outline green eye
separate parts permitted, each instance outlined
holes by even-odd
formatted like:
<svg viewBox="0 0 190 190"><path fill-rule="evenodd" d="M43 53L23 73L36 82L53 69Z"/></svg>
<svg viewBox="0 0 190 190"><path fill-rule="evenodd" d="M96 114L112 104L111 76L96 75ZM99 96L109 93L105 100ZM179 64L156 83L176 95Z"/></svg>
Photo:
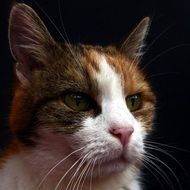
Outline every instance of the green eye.
<svg viewBox="0 0 190 190"><path fill-rule="evenodd" d="M88 110L90 106L90 102L88 98L86 96L79 93L69 93L65 95L63 100L66 105L75 111L84 111Z"/></svg>
<svg viewBox="0 0 190 190"><path fill-rule="evenodd" d="M139 109L140 109L141 105L141 96L138 94L134 95L133 95L126 97L126 102L127 106L131 112L133 112Z"/></svg>

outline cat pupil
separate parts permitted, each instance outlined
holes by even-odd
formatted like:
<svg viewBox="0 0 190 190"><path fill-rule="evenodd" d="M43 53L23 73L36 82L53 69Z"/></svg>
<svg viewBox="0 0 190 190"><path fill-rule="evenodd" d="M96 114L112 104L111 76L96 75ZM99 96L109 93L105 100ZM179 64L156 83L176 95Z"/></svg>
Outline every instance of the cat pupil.
<svg viewBox="0 0 190 190"><path fill-rule="evenodd" d="M131 101L132 107L134 107L137 99L137 96L133 96L132 98L131 96Z"/></svg>
<svg viewBox="0 0 190 190"><path fill-rule="evenodd" d="M73 97L76 102L76 104L78 107L81 103L82 97L78 95L74 95L74 97Z"/></svg>

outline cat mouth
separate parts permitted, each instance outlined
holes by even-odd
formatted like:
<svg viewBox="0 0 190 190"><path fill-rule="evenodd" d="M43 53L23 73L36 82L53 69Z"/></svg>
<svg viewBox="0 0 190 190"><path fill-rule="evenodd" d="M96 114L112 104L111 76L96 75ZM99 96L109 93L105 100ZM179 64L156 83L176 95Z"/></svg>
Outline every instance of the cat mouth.
<svg viewBox="0 0 190 190"><path fill-rule="evenodd" d="M107 166L105 167L110 166L114 166L123 165L127 165L129 164L129 160L128 159L125 155L126 154L121 153L121 154L115 157L114 155L114 157L110 157L106 158L100 160L99 163L103 166Z"/></svg>
<svg viewBox="0 0 190 190"><path fill-rule="evenodd" d="M119 164L127 164L128 162L127 158L125 158L122 154L120 157L112 159L104 163L109 165L116 164L114 165Z"/></svg>
<svg viewBox="0 0 190 190"><path fill-rule="evenodd" d="M97 163L99 163L103 165L117 165L121 164L124 165L128 165L130 161L128 154L126 151L127 150L122 149L124 150L119 151L116 153L111 153L113 154L106 155L98 159L97 158Z"/></svg>

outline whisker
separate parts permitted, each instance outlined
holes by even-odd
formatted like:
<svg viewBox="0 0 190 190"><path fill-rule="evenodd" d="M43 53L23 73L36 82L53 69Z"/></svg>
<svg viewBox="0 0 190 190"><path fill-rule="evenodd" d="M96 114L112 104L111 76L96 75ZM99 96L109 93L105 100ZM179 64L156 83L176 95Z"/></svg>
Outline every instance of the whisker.
<svg viewBox="0 0 190 190"><path fill-rule="evenodd" d="M182 149L184 148L177 147L170 145L165 144L152 141L148 140L144 140L145 143L156 145L162 146L168 148L174 149L182 152L190 153L190 150Z"/></svg>
<svg viewBox="0 0 190 190"><path fill-rule="evenodd" d="M61 26L66 38L67 43L70 50L70 51L75 59L78 63L80 62L76 57L72 48L71 43L67 34L66 29L63 22L63 18L61 12L61 2L62 1L58 0L58 3L59 15L61 23Z"/></svg>
<svg viewBox="0 0 190 190"><path fill-rule="evenodd" d="M74 179L81 168L85 161L85 159L83 158L80 163L72 177L69 182L66 188L66 190L67 190L69 186L72 186L73 182ZM88 155L89 155L89 154L88 153Z"/></svg>
<svg viewBox="0 0 190 190"><path fill-rule="evenodd" d="M35 3L38 7L43 13L47 18L56 30L64 41L66 46L70 49L69 50L76 62L76 63L80 63L78 59L76 57L73 51L72 50L70 45L68 41L67 43L67 41L56 25L46 12L42 9L38 3L34 0Z"/></svg>
<svg viewBox="0 0 190 190"><path fill-rule="evenodd" d="M90 163L89 161L83 169L82 169L81 173L78 177L76 181L74 187L73 185L73 190L75 190L77 187L77 190L78 190L78 189L80 185L80 183L85 172L87 170ZM86 159L87 158L85 158L82 163L81 166L85 165ZM88 155L90 155L89 153Z"/></svg>
<svg viewBox="0 0 190 190"><path fill-rule="evenodd" d="M69 182L66 188L66 190L68 190L69 186L72 187L73 182L79 170L77 166L77 168L75 172Z"/></svg>
<svg viewBox="0 0 190 190"><path fill-rule="evenodd" d="M93 173L95 165L97 158L97 156L94 160L92 167L90 181L90 190L92 190L92 185L93 177Z"/></svg>
<svg viewBox="0 0 190 190"><path fill-rule="evenodd" d="M153 159L157 161L168 169L168 170L172 175L176 181L180 189L181 190L182 190L182 187L178 178L172 169L166 164L161 160L154 155L150 153L148 153L147 157L148 155L148 157Z"/></svg>
<svg viewBox="0 0 190 190"><path fill-rule="evenodd" d="M90 161L86 170L87 171L84 171L85 176L84 174L81 178L81 180L83 176L84 176L83 180L80 181L82 181L80 190L82 190L83 187L88 174L90 170L91 166L93 162L91 161ZM86 173L86 174L85 175L85 173ZM78 189L77 188L77 190L78 190Z"/></svg>
<svg viewBox="0 0 190 190"><path fill-rule="evenodd" d="M84 165L87 158L91 153L92 152L90 152L86 154L81 161L78 167L77 168L78 172L80 170L83 165ZM72 189L75 190L76 185L77 185L79 178L80 180L80 175L82 174L80 174L77 179L75 183L76 184L74 184ZM83 167L83 169L84 169L84 168ZM83 171L83 170L82 169L82 171ZM81 171L81 173L82 173L82 172Z"/></svg>
<svg viewBox="0 0 190 190"><path fill-rule="evenodd" d="M39 4L38 4L36 0L33 0L36 5L40 10L46 17L50 22L56 30L60 36L64 41L65 42L67 43L67 41L60 31L56 25L46 12L45 13L44 9L41 8Z"/></svg>
<svg viewBox="0 0 190 190"><path fill-rule="evenodd" d="M172 188L173 190L174 188L174 186L171 180L164 171L164 170L161 169L156 163L151 160L151 159L156 160L154 159L148 155L146 155L146 160L149 164L149 166L151 166L161 177L166 183L167 185L168 183L168 186Z"/></svg>
<svg viewBox="0 0 190 190"><path fill-rule="evenodd" d="M159 179L155 174L150 168L154 169L160 176L162 176L159 171L156 170L151 164L150 162L149 164L149 160L145 159L143 159L142 162L143 162L143 166L152 174L159 183L162 189L164 189L164 187L162 183L161 184L161 180L159 180Z"/></svg>
<svg viewBox="0 0 190 190"><path fill-rule="evenodd" d="M148 76L147 79L149 79L155 77L163 76L174 75L180 75L180 73L174 72L167 72L165 73L159 73Z"/></svg>
<svg viewBox="0 0 190 190"><path fill-rule="evenodd" d="M159 36L158 34L156 38L154 38L154 39L148 46L146 50L144 51L147 52L148 52L153 45L154 45L156 41L160 39L161 35L162 37L167 31L168 33L168 30L174 25L172 24L170 25L164 29L160 34L159 32Z"/></svg>
<svg viewBox="0 0 190 190"><path fill-rule="evenodd" d="M139 55L136 56L131 65L129 69L133 67L133 66L136 61L136 65L134 67L135 69L140 61L141 61L144 54L144 53L148 52L150 48L154 45L157 40L170 29L172 25L169 26L158 35L149 45L142 54L142 55L139 56ZM140 49L145 49L143 47Z"/></svg>
<svg viewBox="0 0 190 190"><path fill-rule="evenodd" d="M76 150L72 152L67 156L62 159L53 166L44 177L39 184L37 189L40 189L41 185L43 184L46 179L53 171L54 170L62 163L71 156L76 153L80 151L86 147L82 147L82 148Z"/></svg>
<svg viewBox="0 0 190 190"><path fill-rule="evenodd" d="M171 51L181 47L186 47L190 46L190 44L182 44L174 46L173 46L163 51L149 61L148 62L142 69L142 70L146 70L144 69L154 61L161 57L162 55L166 55L165 54L170 52Z"/></svg>
<svg viewBox="0 0 190 190"><path fill-rule="evenodd" d="M63 18L61 12L61 2L62 1L58 0L58 3L59 15L61 23L61 26L66 38L67 42L70 44L71 44L66 31L63 21Z"/></svg>
<svg viewBox="0 0 190 190"><path fill-rule="evenodd" d="M145 143L145 148L156 151L160 152L166 155L176 162L179 166L184 172L185 173L187 173L181 163L176 159L174 159L176 158L167 152L167 151L153 145L149 145L151 144L147 145Z"/></svg>
<svg viewBox="0 0 190 190"><path fill-rule="evenodd" d="M76 161L74 163L67 171L60 179L56 186L55 186L54 190L58 190L59 187L62 182L66 176L76 165L82 158L83 160L83 157L81 157Z"/></svg>
<svg viewBox="0 0 190 190"><path fill-rule="evenodd" d="M101 166L101 163L98 159L98 178L100 181L101 177L101 168L100 170Z"/></svg>
<svg viewBox="0 0 190 190"><path fill-rule="evenodd" d="M77 169L72 177L66 187L66 190L68 190L69 186L72 187L73 182L79 170Z"/></svg>

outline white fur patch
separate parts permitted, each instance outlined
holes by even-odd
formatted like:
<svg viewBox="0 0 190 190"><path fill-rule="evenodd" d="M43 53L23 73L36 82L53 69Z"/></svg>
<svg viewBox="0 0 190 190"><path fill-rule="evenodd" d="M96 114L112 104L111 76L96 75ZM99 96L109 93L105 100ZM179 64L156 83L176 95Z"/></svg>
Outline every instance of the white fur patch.
<svg viewBox="0 0 190 190"><path fill-rule="evenodd" d="M0 174L0 180L1 178L0 186L0 190L34 190L35 188L35 178L31 176L30 175L30 169L23 164L23 157L20 155L16 155L11 158L3 165L3 169L1 169Z"/></svg>
<svg viewBox="0 0 190 190"><path fill-rule="evenodd" d="M95 118L89 117L84 120L83 124L84 128L77 132L74 136L75 139L79 139L78 141L81 146L86 146L83 152L84 155L90 152L92 153L88 156L89 160L94 159L106 163L104 167L103 172L106 176L115 171L121 171L125 169L129 165L142 158L142 154L144 153L143 140L145 133L139 121L137 121L129 110L126 105L125 98L125 94L124 94L121 80L120 75L116 73L103 55L100 55L95 59L98 60L100 71L94 74L94 79L98 82L99 94L101 101L101 105L102 113ZM112 125L116 125L122 127L126 127L131 126L135 129L130 139L128 146L123 148L123 147L119 140L111 134L110 134L109 130ZM119 162L112 162L113 160L117 160L122 154L128 161L128 163Z"/></svg>
<svg viewBox="0 0 190 190"><path fill-rule="evenodd" d="M133 125L135 121L132 115L128 109L126 105L125 98L123 91L122 83L119 74L118 74L114 71L106 60L103 56L100 56L99 61L100 73L96 73L96 80L97 80L102 99L101 105L102 109L102 113L104 117L109 122L108 124L109 126L112 122L119 125Z"/></svg>
<svg viewBox="0 0 190 190"><path fill-rule="evenodd" d="M115 72L104 56L100 55L97 58L99 64L100 70L99 72L94 72L94 79L97 81L100 94L102 112L98 116L85 118L83 121L83 127L72 135L66 135L54 133L51 131L39 131L41 138L39 139L38 146L24 154L11 157L0 171L0 177L1 181L0 186L0 190L37 190L39 183L51 168L64 157L67 157L72 151L81 150L69 157L51 173L45 181L42 188L39 190L51 190L55 188L61 178L68 172L68 173L57 190L65 190L72 177L75 173L80 174L88 163L90 163L91 168L85 172L87 178L82 189L83 190L89 190L90 188L89 184L92 176L92 190L125 190L140 190L140 187L138 183L138 177L139 173L138 169L134 169L134 162L141 158L144 150L143 145L143 140L145 133L139 121L137 121L127 107L125 100L125 95L123 91L122 82L119 74ZM120 141L109 132L109 128L114 124L123 127L133 126L134 130L127 147L123 147ZM77 169L78 165L70 171L68 171L76 162L80 157L84 161L82 165L79 161L82 169L77 173ZM122 154L126 159L125 161L120 158Z"/></svg>

